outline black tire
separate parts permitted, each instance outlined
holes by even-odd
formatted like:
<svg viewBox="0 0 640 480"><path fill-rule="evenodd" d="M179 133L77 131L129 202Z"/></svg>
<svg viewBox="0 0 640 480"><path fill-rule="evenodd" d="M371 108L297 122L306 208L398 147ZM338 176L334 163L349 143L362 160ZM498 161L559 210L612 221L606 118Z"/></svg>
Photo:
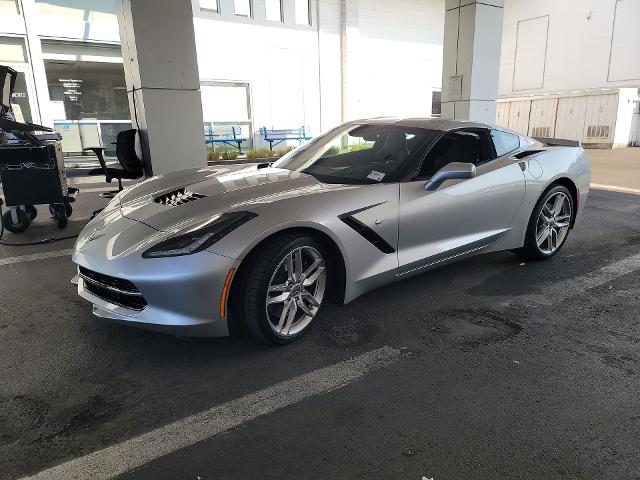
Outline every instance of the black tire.
<svg viewBox="0 0 640 480"><path fill-rule="evenodd" d="M566 187L556 184L547 189L540 198L533 211L528 224L523 247L512 251L526 260L545 260L550 258L557 254L562 248L568 237L568 232L556 250L550 253L543 252L537 244L536 239L536 231L538 219L541 211L543 207L552 196L560 192L565 194L569 200L571 207L571 223L575 215L575 207L573 198L570 192Z"/></svg>
<svg viewBox="0 0 640 480"><path fill-rule="evenodd" d="M67 219L68 218L72 216L73 210L72 206L68 203L65 203L64 205L65 207L65 211Z"/></svg>
<svg viewBox="0 0 640 480"><path fill-rule="evenodd" d="M5 212L2 217L3 224L5 228L9 231L13 233L20 233L26 230L30 226L31 221L28 215L25 211L21 209L16 209L17 218L18 222L14 224L11 213L11 209Z"/></svg>
<svg viewBox="0 0 640 480"><path fill-rule="evenodd" d="M66 228L68 223L65 206L62 204L56 204L53 206L54 216L54 220L58 228L62 229Z"/></svg>
<svg viewBox="0 0 640 480"><path fill-rule="evenodd" d="M37 210L35 206L33 205L26 205L26 210L29 217L32 222L37 216Z"/></svg>
<svg viewBox="0 0 640 480"><path fill-rule="evenodd" d="M323 245L315 238L307 234L291 233L277 236L270 240L257 251L248 258L247 268L243 269L236 290L237 294L234 309L235 314L240 316L239 323L247 328L253 337L262 342L274 345L282 345L291 343L305 334L317 320L317 314L311 322L302 330L296 334L285 337L278 335L270 325L265 308L269 283L280 263L288 253L297 248L307 246L316 249L323 258L327 270L326 275L330 278L329 266L327 252ZM319 307L319 312L326 300L326 294Z"/></svg>

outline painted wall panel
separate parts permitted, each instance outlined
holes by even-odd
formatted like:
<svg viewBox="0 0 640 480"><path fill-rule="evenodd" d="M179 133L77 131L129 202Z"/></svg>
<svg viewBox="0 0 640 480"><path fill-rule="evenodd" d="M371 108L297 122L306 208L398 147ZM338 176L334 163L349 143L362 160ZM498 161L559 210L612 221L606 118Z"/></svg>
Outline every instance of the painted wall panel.
<svg viewBox="0 0 640 480"><path fill-rule="evenodd" d="M509 128L509 115L511 103L509 102L497 102L496 121L497 125Z"/></svg>
<svg viewBox="0 0 640 480"><path fill-rule="evenodd" d="M515 54L515 62L513 80L513 90L539 89L543 87L547 49L547 41L549 22L549 16L542 17L523 20L518 23Z"/></svg>
<svg viewBox="0 0 640 480"><path fill-rule="evenodd" d="M519 101L511 102L509 113L508 128L523 134L527 134L528 130L531 107L531 100L526 100L524 101Z"/></svg>
<svg viewBox="0 0 640 480"><path fill-rule="evenodd" d="M583 136L585 123L586 111L587 97L581 96L579 97L574 97L560 98L558 102L558 112L555 133L555 137L565 139L583 141Z"/></svg>
<svg viewBox="0 0 640 480"><path fill-rule="evenodd" d="M530 136L547 137L553 137L555 129L556 118L558 99L554 98L550 99L543 99L533 100L531 103L531 111L529 119L529 127L528 132Z"/></svg>
<svg viewBox="0 0 640 480"><path fill-rule="evenodd" d="M609 81L620 81L636 79L640 81L640 37L638 34L638 23L640 20L640 1L636 0L617 0L615 7L615 14L611 47L611 53L608 78Z"/></svg>

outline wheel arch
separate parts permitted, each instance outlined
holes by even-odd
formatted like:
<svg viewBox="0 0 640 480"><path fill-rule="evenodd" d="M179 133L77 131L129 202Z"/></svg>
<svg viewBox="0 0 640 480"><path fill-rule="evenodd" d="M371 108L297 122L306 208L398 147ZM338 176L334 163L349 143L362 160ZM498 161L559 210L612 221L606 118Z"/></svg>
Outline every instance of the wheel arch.
<svg viewBox="0 0 640 480"><path fill-rule="evenodd" d="M330 258L327 259L330 265L328 270L330 275L329 282L328 300L340 304L344 303L346 291L346 263L342 251L336 242L331 236L319 229L307 226L296 226L286 228L270 233L251 247L241 259L231 284L229 298L231 300L238 298L237 290L240 286L243 280L247 270L252 260L260 251L264 245L278 236L295 233L303 235L308 235L312 236L320 242L327 249ZM236 308L233 301L229 301L229 308L232 315L232 322L237 321L238 317L235 312Z"/></svg>
<svg viewBox="0 0 640 480"><path fill-rule="evenodd" d="M571 228L573 228L575 223L576 218L579 207L579 192L576 183L568 177L561 176L553 180L540 196L540 198L549 190L555 186L559 185L563 186L568 189L571 194L574 206L572 214L571 224Z"/></svg>

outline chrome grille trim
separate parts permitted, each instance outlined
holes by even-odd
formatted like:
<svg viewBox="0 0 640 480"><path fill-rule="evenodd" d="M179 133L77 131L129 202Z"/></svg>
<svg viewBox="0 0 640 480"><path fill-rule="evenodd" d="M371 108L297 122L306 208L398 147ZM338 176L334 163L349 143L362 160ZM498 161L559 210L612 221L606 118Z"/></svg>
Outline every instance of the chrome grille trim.
<svg viewBox="0 0 640 480"><path fill-rule="evenodd" d="M114 304L131 310L140 311L144 310L148 305L146 300L131 281L126 280L92 271L83 267L79 267L78 272L78 276L83 282L85 290L95 296L101 299Z"/></svg>

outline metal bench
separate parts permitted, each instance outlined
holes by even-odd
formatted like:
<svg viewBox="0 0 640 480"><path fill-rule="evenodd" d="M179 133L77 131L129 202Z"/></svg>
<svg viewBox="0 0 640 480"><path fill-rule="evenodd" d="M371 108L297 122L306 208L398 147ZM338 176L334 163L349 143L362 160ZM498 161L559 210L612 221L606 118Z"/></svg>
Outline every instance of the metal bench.
<svg viewBox="0 0 640 480"><path fill-rule="evenodd" d="M204 140L206 145L210 144L221 143L233 146L233 147L237 148L239 153L242 153L241 146L242 143L247 141L248 139L241 136L242 130L240 126L218 126L214 128L209 126L205 128Z"/></svg>
<svg viewBox="0 0 640 480"><path fill-rule="evenodd" d="M291 140L299 141L301 143L312 138L306 134L306 128L303 126L296 129L268 129L265 127L260 128L259 132L263 137L265 141L269 142L270 150L273 150L273 147L283 142Z"/></svg>

